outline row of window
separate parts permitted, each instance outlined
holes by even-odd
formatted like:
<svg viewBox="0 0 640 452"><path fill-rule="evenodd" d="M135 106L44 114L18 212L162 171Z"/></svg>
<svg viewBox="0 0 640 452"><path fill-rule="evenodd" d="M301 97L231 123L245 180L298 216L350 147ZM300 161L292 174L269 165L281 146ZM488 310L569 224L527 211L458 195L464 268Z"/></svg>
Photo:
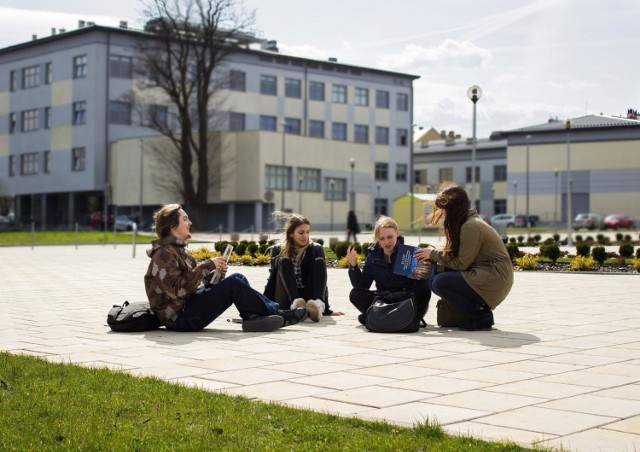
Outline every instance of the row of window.
<svg viewBox="0 0 640 452"><path fill-rule="evenodd" d="M302 98L302 79L285 77L284 96L292 98ZM260 79L260 94L277 96L277 76L261 74ZM308 88L308 100L326 101L326 83L317 81L309 81ZM237 70L230 70L229 85L230 90L246 92L246 72ZM347 86L342 84L332 84L330 94L331 103L347 104L349 100ZM354 87L353 102L355 106L370 106L370 89L363 87ZM385 90L375 90L375 108L390 109L390 92ZM396 111L409 111L409 96L405 93L396 93Z"/></svg>
<svg viewBox="0 0 640 452"><path fill-rule="evenodd" d="M495 165L493 168L493 182L502 182L507 180L507 165ZM453 168L439 168L439 180L441 181L454 180L453 173ZM466 183L472 183L472 167L465 167L465 177ZM476 183L481 182L480 171L480 167L476 166L475 179Z"/></svg>
<svg viewBox="0 0 640 452"><path fill-rule="evenodd" d="M41 81L41 65L33 65L17 70L10 71L9 82L9 91L17 91L19 88L24 89L34 88L40 86L40 84L50 85L53 80L53 65L50 61L44 64L43 72L44 76ZM73 56L72 63L72 72L73 78L83 78L87 77L87 55Z"/></svg>
<svg viewBox="0 0 640 452"><path fill-rule="evenodd" d="M39 152L32 152L9 156L8 176L13 177L19 174L25 176L32 175L36 175L40 173L40 167L42 167L42 174L50 174L52 170L51 155L51 150ZM71 149L71 171L77 172L86 170L86 147L77 147Z"/></svg>

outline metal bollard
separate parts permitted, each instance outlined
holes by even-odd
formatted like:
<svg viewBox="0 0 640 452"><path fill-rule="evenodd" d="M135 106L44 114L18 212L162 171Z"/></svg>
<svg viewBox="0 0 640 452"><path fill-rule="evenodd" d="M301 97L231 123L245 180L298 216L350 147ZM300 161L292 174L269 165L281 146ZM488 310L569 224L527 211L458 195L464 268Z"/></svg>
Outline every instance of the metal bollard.
<svg viewBox="0 0 640 452"><path fill-rule="evenodd" d="M136 256L136 246L137 228L137 224L134 222L132 225L132 238L133 254L133 258L137 257Z"/></svg>
<svg viewBox="0 0 640 452"><path fill-rule="evenodd" d="M76 251L78 249L79 239L78 233L79 227L78 223L76 221L75 226L75 247Z"/></svg>

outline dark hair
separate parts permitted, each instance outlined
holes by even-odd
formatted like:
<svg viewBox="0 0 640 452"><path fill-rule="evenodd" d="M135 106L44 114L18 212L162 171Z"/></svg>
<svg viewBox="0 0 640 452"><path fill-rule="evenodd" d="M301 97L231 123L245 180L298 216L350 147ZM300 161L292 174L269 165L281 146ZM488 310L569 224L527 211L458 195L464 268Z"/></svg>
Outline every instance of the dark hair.
<svg viewBox="0 0 640 452"><path fill-rule="evenodd" d="M168 204L164 205L154 213L153 217L155 225L155 230L156 234L159 238L163 238L171 234L171 229L179 225L179 212L182 208L180 204Z"/></svg>
<svg viewBox="0 0 640 452"><path fill-rule="evenodd" d="M299 214L277 211L273 213L275 219L286 222L284 229L282 238L279 243L281 248L279 257L288 257L299 262L303 257L311 241L304 247L299 250L292 238L295 231L301 225L310 225L310 221L305 217Z"/></svg>
<svg viewBox="0 0 640 452"><path fill-rule="evenodd" d="M443 216L444 222L443 228L446 239L446 243L443 252L454 257L458 257L460 245L460 231L468 216L470 205L470 201L466 192L462 187L455 183L447 182L442 185L437 195L435 202L435 208L431 218L432 225L436 225Z"/></svg>

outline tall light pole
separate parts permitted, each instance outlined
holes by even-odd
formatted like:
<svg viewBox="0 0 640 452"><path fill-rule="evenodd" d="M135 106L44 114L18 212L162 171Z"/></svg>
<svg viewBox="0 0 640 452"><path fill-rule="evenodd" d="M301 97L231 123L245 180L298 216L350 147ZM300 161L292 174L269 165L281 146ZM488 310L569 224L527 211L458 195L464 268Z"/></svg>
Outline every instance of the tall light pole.
<svg viewBox="0 0 640 452"><path fill-rule="evenodd" d="M331 190L331 197L330 218L330 230L333 231L334 227L334 209L335 187L335 180L331 179L329 182Z"/></svg>
<svg viewBox="0 0 640 452"><path fill-rule="evenodd" d="M351 170L351 182L350 203L350 209L355 212L355 199L354 178L354 170L356 161L354 158L350 158L349 163Z"/></svg>
<svg viewBox="0 0 640 452"><path fill-rule="evenodd" d="M140 230L142 222L143 215L142 211L143 207L143 177L144 171L143 173L144 165L144 143L142 138L140 138L140 182L139 205L138 226L138 230ZM105 221L107 220L105 217Z"/></svg>
<svg viewBox="0 0 640 452"><path fill-rule="evenodd" d="M301 176L300 175L298 180L299 184L299 190L298 188L299 194L299 206L298 213L301 214L302 214L302 187L304 180L305 179Z"/></svg>
<svg viewBox="0 0 640 452"><path fill-rule="evenodd" d="M380 201L380 194L381 184L379 183L376 184L377 192L377 197L376 199L377 201L374 206L374 216L378 216L381 214L379 205Z"/></svg>
<svg viewBox="0 0 640 452"><path fill-rule="evenodd" d="M530 227L529 214L530 216L529 207L530 185L530 163L529 156L530 156L529 152L531 136L530 134L525 137L526 141L526 188L526 206L525 211L526 218L525 218L527 229L527 238L530 239Z"/></svg>
<svg viewBox="0 0 640 452"><path fill-rule="evenodd" d="M557 234L558 223L557 220L558 207L559 187L558 181L559 172L558 168L554 168L555 183L554 212L553 218L554 228L555 233Z"/></svg>
<svg viewBox="0 0 640 452"><path fill-rule="evenodd" d="M412 123L410 132L409 143L410 158L409 164L409 181L411 193L410 194L410 218L409 224L410 232L413 233L414 229L414 186L415 182L414 167L413 163L414 159L414 151L413 147L414 141L414 129L416 125ZM413 110L411 110L411 119L413 122ZM413 92L412 94L412 103L413 101Z"/></svg>
<svg viewBox="0 0 640 452"><path fill-rule="evenodd" d="M571 119L567 118L564 123L565 128L566 132L567 144L567 246L572 246L572 237L571 233L572 221L572 193L571 160L570 134L570 130L572 125Z"/></svg>
<svg viewBox="0 0 640 452"><path fill-rule="evenodd" d="M287 125L285 121L283 121L280 123L282 126L282 181L281 204L281 210L285 212L285 200L286 178L287 180L286 173L285 159L286 151L286 133Z"/></svg>
<svg viewBox="0 0 640 452"><path fill-rule="evenodd" d="M473 126L472 149L472 159L471 182L471 207L476 208L476 160L476 148L477 144L476 133L476 104L482 95L482 91L480 87L476 85L474 85L468 88L467 95L473 103Z"/></svg>
<svg viewBox="0 0 640 452"><path fill-rule="evenodd" d="M513 181L514 195L514 199L513 197L514 203L514 214L517 215L517 181Z"/></svg>

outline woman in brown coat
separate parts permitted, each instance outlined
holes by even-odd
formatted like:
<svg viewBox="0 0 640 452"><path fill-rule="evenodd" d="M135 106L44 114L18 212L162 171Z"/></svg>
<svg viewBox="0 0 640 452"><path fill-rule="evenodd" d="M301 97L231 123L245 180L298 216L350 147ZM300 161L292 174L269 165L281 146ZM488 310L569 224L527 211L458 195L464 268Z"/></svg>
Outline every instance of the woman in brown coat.
<svg viewBox="0 0 640 452"><path fill-rule="evenodd" d="M470 202L466 191L458 185L450 183L442 188L437 196L431 222L434 226L443 218L443 227L446 240L445 248L439 251L427 247L416 252L416 258L423 260L429 260L437 265L433 265L430 274L430 283L432 292L444 298L470 314L471 320L460 328L472 330L490 329L494 322L492 311L506 298L513 284L513 268L509 254L502 240L495 230L484 222L474 209L470 209ZM438 271L438 267L443 269L447 271Z"/></svg>

